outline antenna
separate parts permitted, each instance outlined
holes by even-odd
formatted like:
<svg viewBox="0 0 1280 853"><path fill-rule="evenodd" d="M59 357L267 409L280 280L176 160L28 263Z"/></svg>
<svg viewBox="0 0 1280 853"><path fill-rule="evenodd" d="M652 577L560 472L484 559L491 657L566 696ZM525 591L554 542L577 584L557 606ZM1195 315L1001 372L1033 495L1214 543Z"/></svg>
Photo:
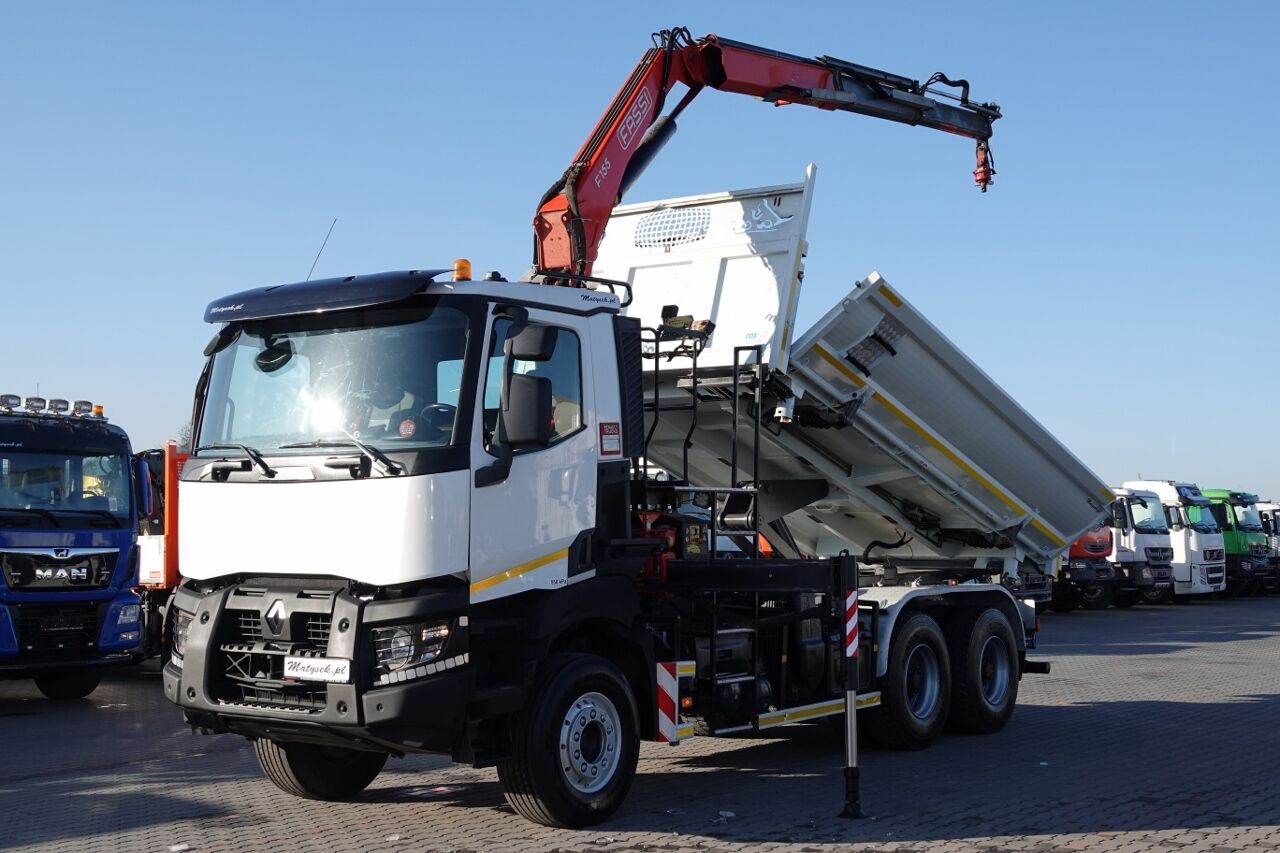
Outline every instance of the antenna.
<svg viewBox="0 0 1280 853"><path fill-rule="evenodd" d="M305 281L309 281L316 265L327 244L327 242L337 222L336 216L333 220L312 264Z"/></svg>

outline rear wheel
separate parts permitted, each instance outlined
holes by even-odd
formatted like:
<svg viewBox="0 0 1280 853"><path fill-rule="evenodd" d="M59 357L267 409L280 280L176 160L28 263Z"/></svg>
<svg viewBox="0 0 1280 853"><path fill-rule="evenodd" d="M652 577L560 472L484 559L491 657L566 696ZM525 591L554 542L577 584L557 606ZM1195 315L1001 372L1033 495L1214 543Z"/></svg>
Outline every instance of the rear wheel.
<svg viewBox="0 0 1280 853"><path fill-rule="evenodd" d="M532 698L511 721L511 757L498 763L498 774L511 807L524 818L550 827L578 828L602 822L618 810L630 787L635 773L639 749L638 716L632 692L624 676L613 664L592 654L554 655L544 663L544 674Z"/></svg>
<svg viewBox="0 0 1280 853"><path fill-rule="evenodd" d="M384 753L300 743L279 743L259 738L255 743L255 751L262 771L274 785L285 792L301 798L331 801L348 800L363 791L381 772L388 756Z"/></svg>
<svg viewBox="0 0 1280 853"><path fill-rule="evenodd" d="M49 699L58 700L72 700L86 697L96 689L101 679L101 673L95 670L48 673L35 676L34 681L41 693Z"/></svg>
<svg viewBox="0 0 1280 853"><path fill-rule="evenodd" d="M1114 595L1114 586L1110 583L1094 583L1087 586L1081 591L1080 600L1083 607L1088 610L1101 610L1107 608L1113 603Z"/></svg>
<svg viewBox="0 0 1280 853"><path fill-rule="evenodd" d="M1065 613L1073 611L1080 602L1080 591L1073 582L1064 580L1054 582L1052 590L1051 608L1056 612Z"/></svg>
<svg viewBox="0 0 1280 853"><path fill-rule="evenodd" d="M1003 728L1011 716L1016 704L1019 682L1017 643L1010 622L999 609L990 608L953 621L948 633L950 658L953 666L953 684L949 722L950 726L960 731L983 734L993 733Z"/></svg>
<svg viewBox="0 0 1280 853"><path fill-rule="evenodd" d="M869 737L878 745L892 749L915 750L926 748L940 735L948 716L951 690L951 665L946 643L937 623L925 614L918 613L905 617L895 628L891 640L886 685L881 694L881 704L866 711Z"/></svg>

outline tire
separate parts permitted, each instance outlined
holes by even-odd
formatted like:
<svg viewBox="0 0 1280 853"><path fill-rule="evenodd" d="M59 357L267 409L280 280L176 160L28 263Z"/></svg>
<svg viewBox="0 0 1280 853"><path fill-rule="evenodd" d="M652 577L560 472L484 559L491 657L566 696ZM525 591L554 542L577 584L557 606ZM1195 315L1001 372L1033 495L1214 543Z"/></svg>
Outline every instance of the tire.
<svg viewBox="0 0 1280 853"><path fill-rule="evenodd" d="M1173 599L1172 585L1155 589L1144 589L1140 594L1142 603L1150 605L1163 605L1171 603Z"/></svg>
<svg viewBox="0 0 1280 853"><path fill-rule="evenodd" d="M608 660L587 654L557 654L545 660L538 685L521 712L511 718L511 757L499 761L497 769L509 804L519 814L532 822L558 828L580 828L605 821L619 808L633 782L639 753L638 713L631 689L622 673Z"/></svg>
<svg viewBox="0 0 1280 853"><path fill-rule="evenodd" d="M958 731L979 734L990 734L998 731L1006 725L1016 705L1019 682L1019 659L1016 638L1008 619L999 609L989 608L956 619L948 628L948 643L953 675L951 703L948 725Z"/></svg>
<svg viewBox="0 0 1280 853"><path fill-rule="evenodd" d="M85 698L97 688L101 679L101 672L94 670L48 673L34 676L34 682L42 694L49 699L62 701Z"/></svg>
<svg viewBox="0 0 1280 853"><path fill-rule="evenodd" d="M255 742L255 752L264 775L280 790L304 799L335 801L349 800L364 790L380 774L388 756L383 753L304 743L279 743L259 738Z"/></svg>
<svg viewBox="0 0 1280 853"><path fill-rule="evenodd" d="M1130 608L1138 604L1141 599L1141 593L1136 590L1119 590L1114 593L1113 606L1120 608Z"/></svg>
<svg viewBox="0 0 1280 853"><path fill-rule="evenodd" d="M1080 602L1083 608L1087 610L1104 610L1113 603L1115 592L1113 584L1108 582L1091 584L1081 591Z"/></svg>
<svg viewBox="0 0 1280 853"><path fill-rule="evenodd" d="M884 748L903 750L918 750L928 747L941 733L948 717L951 695L951 666L946 642L936 622L924 613L906 616L895 628L890 643L887 678L881 693L881 704L866 711L867 731L872 742Z"/></svg>
<svg viewBox="0 0 1280 853"><path fill-rule="evenodd" d="M1064 613L1072 612L1080 604L1081 592L1072 581L1058 581L1053 584L1050 608L1055 612Z"/></svg>

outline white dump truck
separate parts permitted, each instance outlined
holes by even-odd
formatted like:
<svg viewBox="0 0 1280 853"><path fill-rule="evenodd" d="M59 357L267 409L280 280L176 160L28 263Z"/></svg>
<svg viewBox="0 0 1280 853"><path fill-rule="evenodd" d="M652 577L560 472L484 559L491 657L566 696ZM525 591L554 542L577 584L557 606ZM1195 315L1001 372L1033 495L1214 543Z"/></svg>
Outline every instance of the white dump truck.
<svg viewBox="0 0 1280 853"><path fill-rule="evenodd" d="M1201 596L1223 591L1226 586L1225 548L1222 533L1212 515L1210 500L1202 494L1197 484L1170 480L1139 480L1124 482L1124 488L1154 493L1160 498L1170 534L1172 594L1176 597ZM1148 596L1154 601L1162 595L1154 587Z"/></svg>
<svg viewBox="0 0 1280 853"><path fill-rule="evenodd" d="M392 273L251 290L211 304L206 316L221 324L196 399L199 446L181 473L182 572L165 690L197 728L254 738L265 775L284 789L306 797L350 797L371 782L389 755L434 750L474 764L496 763L514 808L531 819L561 825L588 824L617 808L635 770L637 740L753 732L843 711L845 598L855 581L861 590L862 706L874 737L896 747L923 748L950 724L970 731L995 732L1010 718L1037 626L1033 605L1022 598L1019 564L1044 565L1103 514L1106 487L878 276L871 275L790 347L812 176L805 184L623 208L614 218L598 264L634 288L633 303L606 290L446 278L439 272ZM676 475L668 481L645 476L646 461Z"/></svg>
<svg viewBox="0 0 1280 853"><path fill-rule="evenodd" d="M495 765L511 806L528 820L576 827L605 820L623 801L636 769L639 741L751 733L846 711L845 815L857 814L856 719L889 746L924 748L947 727L993 733L1013 714L1021 675L1048 668L1027 659L1037 627L1018 569L1043 566L1101 515L1111 492L878 276L871 275L793 344L813 174L803 184L680 200L612 213L620 195L696 93L716 90L882 118L976 139L976 182L985 189L994 173L987 144L999 108L969 100L969 83L937 74L924 83L829 57L810 59L670 29L645 56L535 215L535 270L517 282L493 272L473 282L469 264L250 289L211 303L204 316L218 326L195 395L196 446L180 475L181 583L171 602L172 655L163 672L164 690L197 729L252 738L265 776L296 796L337 800L359 794L392 756L434 751L477 766ZM675 83L689 90L668 116L662 106Z"/></svg>

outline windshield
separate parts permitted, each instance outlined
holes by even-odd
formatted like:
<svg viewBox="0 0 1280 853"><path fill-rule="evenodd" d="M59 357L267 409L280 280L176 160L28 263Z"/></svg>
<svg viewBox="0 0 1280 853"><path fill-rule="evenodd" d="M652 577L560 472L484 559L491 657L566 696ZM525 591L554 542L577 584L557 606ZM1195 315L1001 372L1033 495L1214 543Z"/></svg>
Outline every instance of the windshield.
<svg viewBox="0 0 1280 853"><path fill-rule="evenodd" d="M1219 533L1220 529L1209 507L1203 506L1189 505L1184 508L1190 525L1196 532L1207 533Z"/></svg>
<svg viewBox="0 0 1280 853"><path fill-rule="evenodd" d="M464 365L472 319L464 309L469 300L435 300L408 308L368 310L344 316L350 324L334 326L331 318L288 318L246 323L232 343L214 356L198 444L242 444L264 453L333 453L333 447L286 447L351 438L385 451L420 450L453 446L459 439L455 418L464 387Z"/></svg>
<svg viewBox="0 0 1280 853"><path fill-rule="evenodd" d="M0 526L77 527L123 526L127 524L130 511L130 488L128 463L124 454L81 454L59 451L0 450ZM72 517L76 515L98 519L90 523ZM33 524L30 518L18 519L19 515L45 519Z"/></svg>
<svg viewBox="0 0 1280 853"><path fill-rule="evenodd" d="M1255 504L1244 505L1238 505L1232 504L1232 510L1235 522L1238 529L1257 531L1262 531L1262 525L1260 516Z"/></svg>
<svg viewBox="0 0 1280 853"><path fill-rule="evenodd" d="M1168 529L1165 520L1163 507L1157 498L1145 498L1145 506L1137 498L1130 498L1129 503L1135 527L1139 531L1151 533L1167 533Z"/></svg>

